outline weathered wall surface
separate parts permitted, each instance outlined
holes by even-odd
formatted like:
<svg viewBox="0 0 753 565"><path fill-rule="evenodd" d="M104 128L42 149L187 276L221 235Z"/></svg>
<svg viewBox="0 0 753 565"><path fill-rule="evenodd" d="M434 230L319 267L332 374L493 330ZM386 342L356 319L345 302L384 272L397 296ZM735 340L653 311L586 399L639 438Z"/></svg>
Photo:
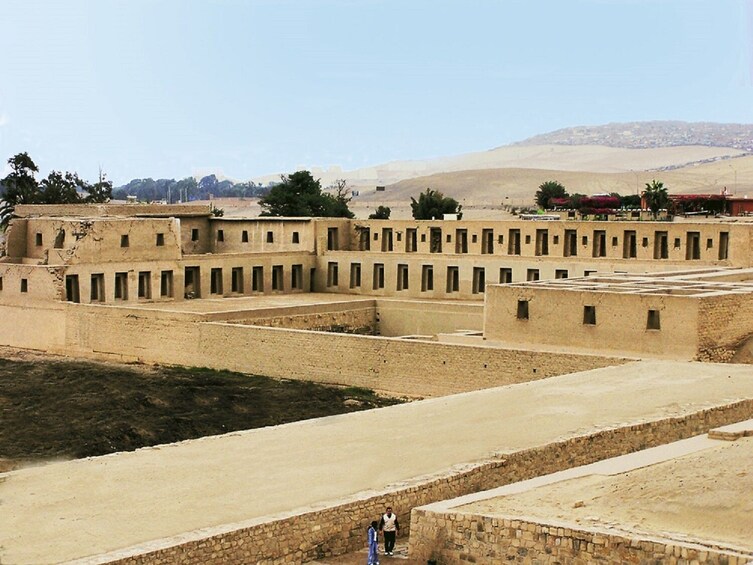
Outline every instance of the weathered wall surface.
<svg viewBox="0 0 753 565"><path fill-rule="evenodd" d="M699 303L698 326L698 361L729 362L734 356L740 345L753 335L753 302L750 295L742 294L730 294L706 298Z"/></svg>
<svg viewBox="0 0 753 565"><path fill-rule="evenodd" d="M66 313L66 347L78 354L105 354L128 360L217 368L282 378L308 380L347 386L359 386L399 394L421 396L443 395L521 382L622 363L620 358L503 349L369 336L361 336L215 323L199 323L174 319L168 314L137 310L69 304Z"/></svg>
<svg viewBox="0 0 753 565"><path fill-rule="evenodd" d="M65 305L61 303L41 305L35 302L14 305L8 304L0 305L0 339L2 344L7 346L48 351L60 351L65 349L66 335L66 318Z"/></svg>
<svg viewBox="0 0 753 565"><path fill-rule="evenodd" d="M578 290L505 286L491 286L487 291L484 332L488 340L497 340L510 346L535 343L625 354L648 355L660 358L693 359L698 351L697 327L701 318L698 311L700 299L680 295L636 294L609 292L582 292ZM659 312L660 329L647 329L649 309ZM584 324L584 310L587 305L595 308L595 324ZM528 319L518 318L518 304L520 300L528 302Z"/></svg>
<svg viewBox="0 0 753 565"><path fill-rule="evenodd" d="M474 330L481 331L483 327L483 304L477 303L459 303L434 301L428 302L407 301L384 299L378 299L376 303L380 332L382 336L434 335L440 333L449 333L459 330Z"/></svg>
<svg viewBox="0 0 753 565"><path fill-rule="evenodd" d="M417 508L413 513L413 533L411 544L416 536L431 536L438 547L432 551L422 550L443 565L465 564L469 562L488 563L535 563L543 565L564 565L586 563L596 563L621 565L625 563L678 563L744 565L753 560L753 553L741 553L692 543L623 536L604 532L581 529L563 525L531 522L515 517L493 517L461 513L436 513Z"/></svg>
<svg viewBox="0 0 753 565"><path fill-rule="evenodd" d="M442 563L493 562L477 552L481 545L476 538L478 525L457 532L458 540L444 531L443 516L436 518L427 511L418 507L550 473L704 433L713 428L753 416L753 401L747 400L728 405L710 408L688 415L605 430L526 450L502 454L498 458L463 466L440 475L420 478L409 484L396 485L394 489L341 501L312 512L271 517L266 521L244 524L232 524L171 539L157 541L121 552L78 561L76 565L110 563L133 565L180 563L188 565L210 565L252 563L282 564L299 563L361 549L366 528L371 518L380 514L387 501L398 510L403 532L410 532L410 556L413 562L422 563L431 557Z"/></svg>

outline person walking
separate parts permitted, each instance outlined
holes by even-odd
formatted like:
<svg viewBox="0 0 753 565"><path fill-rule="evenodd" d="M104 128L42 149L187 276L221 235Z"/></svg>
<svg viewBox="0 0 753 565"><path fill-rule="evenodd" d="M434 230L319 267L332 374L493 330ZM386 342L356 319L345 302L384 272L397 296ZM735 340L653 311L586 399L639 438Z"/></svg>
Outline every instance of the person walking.
<svg viewBox="0 0 753 565"><path fill-rule="evenodd" d="M367 565L379 565L378 556L378 533L377 531L378 525L377 521L372 521L367 531L368 555Z"/></svg>
<svg viewBox="0 0 753 565"><path fill-rule="evenodd" d="M388 506L385 513L382 517L379 523L379 531L383 532L385 553L387 555L393 555L396 537L399 532L399 525L397 517L392 511L392 507Z"/></svg>

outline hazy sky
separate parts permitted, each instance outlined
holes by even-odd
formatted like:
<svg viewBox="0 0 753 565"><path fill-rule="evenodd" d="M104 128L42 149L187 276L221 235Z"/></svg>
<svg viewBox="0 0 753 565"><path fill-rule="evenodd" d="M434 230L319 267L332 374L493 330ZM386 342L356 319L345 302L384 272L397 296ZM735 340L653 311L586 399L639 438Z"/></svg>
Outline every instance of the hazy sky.
<svg viewBox="0 0 753 565"><path fill-rule="evenodd" d="M434 157L487 149L563 127L613 122L663 119L753 123L753 0L505 0L383 0L202 0L0 0L0 160L27 150L45 175L49 169L73 170L93 181L100 165L118 185L136 177L179 177L215 171L236 179L312 166L340 165L347 169L394 160Z"/></svg>

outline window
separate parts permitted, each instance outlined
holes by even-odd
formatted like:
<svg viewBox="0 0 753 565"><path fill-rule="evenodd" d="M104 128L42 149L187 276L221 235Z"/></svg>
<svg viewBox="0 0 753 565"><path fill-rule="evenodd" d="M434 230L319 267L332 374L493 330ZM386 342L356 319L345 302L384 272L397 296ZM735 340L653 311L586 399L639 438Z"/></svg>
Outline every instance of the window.
<svg viewBox="0 0 753 565"><path fill-rule="evenodd" d="M120 246L125 248L130 246L129 245L129 236L128 234L125 234L121 235L121 241Z"/></svg>
<svg viewBox="0 0 753 565"><path fill-rule="evenodd" d="M522 320L529 320L529 300L517 300L517 319Z"/></svg>
<svg viewBox="0 0 753 565"><path fill-rule="evenodd" d="M527 245L531 243L531 237L530 235L526 235L525 238L525 242Z"/></svg>
<svg viewBox="0 0 753 565"><path fill-rule="evenodd" d="M249 235L247 230L243 230L242 232L241 241L243 243L248 243L249 241Z"/></svg>
<svg viewBox="0 0 753 565"><path fill-rule="evenodd" d="M264 292L264 275L262 266L253 266L252 269L252 291L257 292Z"/></svg>
<svg viewBox="0 0 753 565"><path fill-rule="evenodd" d="M294 264L291 268L291 288L294 289L299 290L303 289L303 264Z"/></svg>
<svg viewBox="0 0 753 565"><path fill-rule="evenodd" d="M43 244L43 238L42 233L37 232L35 240L36 246L42 246Z"/></svg>
<svg viewBox="0 0 753 565"><path fill-rule="evenodd" d="M452 238L451 234L447 234L446 238L446 242L451 244Z"/></svg>
<svg viewBox="0 0 753 565"><path fill-rule="evenodd" d="M266 234L266 242L269 243L274 243L274 233L271 231L267 231Z"/></svg>
<svg viewBox="0 0 753 565"><path fill-rule="evenodd" d="M493 254L494 250L494 234L492 229L482 229L482 241L481 254Z"/></svg>
<svg viewBox="0 0 753 565"><path fill-rule="evenodd" d="M350 270L350 285L349 285L351 289L356 288L360 288L361 284L361 264L355 262L351 263Z"/></svg>
<svg viewBox="0 0 753 565"><path fill-rule="evenodd" d="M558 245L559 243L559 236L557 235L553 235L552 239L552 243L555 245Z"/></svg>
<svg viewBox="0 0 753 565"><path fill-rule="evenodd" d="M359 251L370 251L370 228L361 228L359 235Z"/></svg>
<svg viewBox="0 0 753 565"><path fill-rule="evenodd" d="M681 247L681 240L678 236L677 238L674 238L674 248L676 249L680 249Z"/></svg>
<svg viewBox="0 0 753 565"><path fill-rule="evenodd" d="M728 260L729 232L720 232L719 248L718 257L719 260Z"/></svg>
<svg viewBox="0 0 753 565"><path fill-rule="evenodd" d="M565 230L564 239L564 244L563 255L566 257L577 256L577 230Z"/></svg>
<svg viewBox="0 0 753 565"><path fill-rule="evenodd" d="M422 265L422 271L421 288L422 292L431 291L434 289L433 280L433 265Z"/></svg>
<svg viewBox="0 0 753 565"><path fill-rule="evenodd" d="M441 228L430 228L430 253L442 253L442 233Z"/></svg>
<svg viewBox="0 0 753 565"><path fill-rule="evenodd" d="M417 252L417 228L406 228L405 252Z"/></svg>
<svg viewBox="0 0 753 565"><path fill-rule="evenodd" d="M520 231L519 229L510 229L508 233L508 255L521 255Z"/></svg>
<svg viewBox="0 0 753 565"><path fill-rule="evenodd" d="M384 288L384 264L378 263L374 263L373 280L373 289L375 290Z"/></svg>
<svg viewBox="0 0 753 565"><path fill-rule="evenodd" d="M713 248L713 239L711 238L707 238L706 247L706 249L710 249Z"/></svg>
<svg viewBox="0 0 753 565"><path fill-rule="evenodd" d="M647 248L649 245L649 240L647 237L643 237L642 240L642 246L643 248Z"/></svg>
<svg viewBox="0 0 753 565"><path fill-rule="evenodd" d="M391 228L382 228L382 237L381 248L382 252L386 252L393 251L393 232Z"/></svg>
<svg viewBox="0 0 753 565"><path fill-rule="evenodd" d="M173 297L173 270L167 270L165 271L161 271L160 282L160 297Z"/></svg>
<svg viewBox="0 0 753 565"><path fill-rule="evenodd" d="M23 294L28 292L28 279L22 277L20 286L20 290ZM76 275L71 275L71 277L77 277ZM77 282L77 278L76 279Z"/></svg>
<svg viewBox="0 0 753 565"><path fill-rule="evenodd" d="M593 270L584 270L584 277L589 277L587 276L593 275L597 273L597 271Z"/></svg>
<svg viewBox="0 0 753 565"><path fill-rule="evenodd" d="M459 267L455 266L448 266L447 271L446 292L448 293L459 292Z"/></svg>
<svg viewBox="0 0 753 565"><path fill-rule="evenodd" d="M338 228L334 227L329 227L327 231L327 250L339 250L339 245Z"/></svg>
<svg viewBox="0 0 753 565"><path fill-rule="evenodd" d="M57 234L54 243L54 248L62 248L64 247L65 237L65 230L61 229L60 229Z"/></svg>
<svg viewBox="0 0 753 565"><path fill-rule="evenodd" d="M468 246L467 229L456 229L455 253L464 254L468 253Z"/></svg>
<svg viewBox="0 0 753 565"><path fill-rule="evenodd" d="M222 268L212 268L210 272L210 294L223 294L223 283Z"/></svg>
<svg viewBox="0 0 753 565"><path fill-rule="evenodd" d="M407 264L397 264L397 291L407 290L409 287L409 273Z"/></svg>
<svg viewBox="0 0 753 565"><path fill-rule="evenodd" d="M501 233L498 237L498 243L499 245L503 245L504 243L504 237Z"/></svg>
<svg viewBox="0 0 753 565"><path fill-rule="evenodd" d="M156 246L164 246L165 241L164 234L165 233L157 233L156 236Z"/></svg>
<svg viewBox="0 0 753 565"><path fill-rule="evenodd" d="M655 234L654 246L654 250L653 259L668 259L668 232L664 231L656 231Z"/></svg>
<svg viewBox="0 0 753 565"><path fill-rule="evenodd" d="M426 242L426 235L427 234L423 233L421 235L421 242L424 243Z"/></svg>
<svg viewBox="0 0 753 565"><path fill-rule="evenodd" d="M66 300L70 302L74 302L76 303L80 302L79 287L79 282L78 275L66 275L65 281L66 283ZM21 292L27 292L28 287L23 284L26 283L26 279L22 279L22 285Z"/></svg>
<svg viewBox="0 0 753 565"><path fill-rule="evenodd" d="M567 279L568 277L568 270L564 269L558 269L556 270L555 271L555 279Z"/></svg>
<svg viewBox="0 0 753 565"><path fill-rule="evenodd" d="M328 262L327 279L327 287L338 287L338 262Z"/></svg>
<svg viewBox="0 0 753 565"><path fill-rule="evenodd" d="M399 232L395 232L396 238L396 239L399 243L402 239L402 232L398 231Z"/></svg>
<svg viewBox="0 0 753 565"><path fill-rule="evenodd" d="M651 330L661 330L660 319L660 310L653 310L649 309L647 316L647 322L646 329Z"/></svg>
<svg viewBox="0 0 753 565"><path fill-rule="evenodd" d="M606 257L606 231L602 230L595 230L593 234L593 250L592 257Z"/></svg>
<svg viewBox="0 0 753 565"><path fill-rule="evenodd" d="M686 260L696 260L700 259L700 232L688 232L687 235L686 256Z"/></svg>
<svg viewBox="0 0 753 565"><path fill-rule="evenodd" d="M142 299L151 299L151 272L147 271L143 271L138 273L138 297Z"/></svg>
<svg viewBox="0 0 753 565"><path fill-rule="evenodd" d="M128 272L115 272L114 287L114 298L117 300L128 300Z"/></svg>
<svg viewBox="0 0 753 565"><path fill-rule="evenodd" d="M231 271L231 292L236 293L244 293L244 272L243 267L234 267Z"/></svg>
<svg viewBox="0 0 753 565"><path fill-rule="evenodd" d="M618 245L618 237L614 236L613 238L612 236L612 245L613 247L617 247Z"/></svg>
<svg viewBox="0 0 753 565"><path fill-rule="evenodd" d="M104 274L100 273L101 274L91 274L90 302L104 302L105 298L104 283Z"/></svg>
<svg viewBox="0 0 753 565"><path fill-rule="evenodd" d="M2 291L3 285L2 286L3 279L4 278L0 277L0 291Z"/></svg>
<svg viewBox="0 0 753 565"><path fill-rule="evenodd" d="M540 274L538 269L527 269L527 276L526 280L529 281L538 281L540 277Z"/></svg>
<svg viewBox="0 0 753 565"><path fill-rule="evenodd" d="M581 244L584 246L587 246L588 244L588 236L584 235L583 237L582 235L582 240Z"/></svg>
<svg viewBox="0 0 753 565"><path fill-rule="evenodd" d="M217 241L220 242L224 242L224 230L220 229L218 230L217 231Z"/></svg>
<svg viewBox="0 0 753 565"><path fill-rule="evenodd" d="M272 290L280 291L284 291L283 270L283 265L273 265L272 268Z"/></svg>
<svg viewBox="0 0 753 565"><path fill-rule="evenodd" d="M298 231L294 231L292 234L292 243L295 244L299 244L300 242L300 235Z"/></svg>
<svg viewBox="0 0 753 565"><path fill-rule="evenodd" d="M636 258L637 254L636 236L636 232L633 230L624 230L623 247L623 258Z"/></svg>
<svg viewBox="0 0 753 565"><path fill-rule="evenodd" d="M482 267L473 267L473 282L472 291L474 294L485 293L485 269Z"/></svg>
<svg viewBox="0 0 753 565"><path fill-rule="evenodd" d="M199 240L199 229L197 228L192 228L191 233L191 240L195 242Z"/></svg>
<svg viewBox="0 0 753 565"><path fill-rule="evenodd" d="M512 282L512 268L500 268L499 276L499 280L500 284L506 284Z"/></svg>
<svg viewBox="0 0 753 565"><path fill-rule="evenodd" d="M583 312L583 325L596 325L596 311L595 306L585 305Z"/></svg>

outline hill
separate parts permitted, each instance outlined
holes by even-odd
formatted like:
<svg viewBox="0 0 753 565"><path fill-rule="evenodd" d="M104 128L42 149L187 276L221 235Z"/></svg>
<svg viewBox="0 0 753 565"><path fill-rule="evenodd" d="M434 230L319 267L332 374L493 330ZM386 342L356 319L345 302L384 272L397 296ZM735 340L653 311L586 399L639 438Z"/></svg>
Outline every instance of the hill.
<svg viewBox="0 0 753 565"><path fill-rule="evenodd" d="M596 126L583 126L566 128L535 136L517 143L514 145L597 145L622 148L644 148L667 147L696 145L714 147L736 148L745 151L753 151L753 124L725 124L706 122L658 121L615 123Z"/></svg>

